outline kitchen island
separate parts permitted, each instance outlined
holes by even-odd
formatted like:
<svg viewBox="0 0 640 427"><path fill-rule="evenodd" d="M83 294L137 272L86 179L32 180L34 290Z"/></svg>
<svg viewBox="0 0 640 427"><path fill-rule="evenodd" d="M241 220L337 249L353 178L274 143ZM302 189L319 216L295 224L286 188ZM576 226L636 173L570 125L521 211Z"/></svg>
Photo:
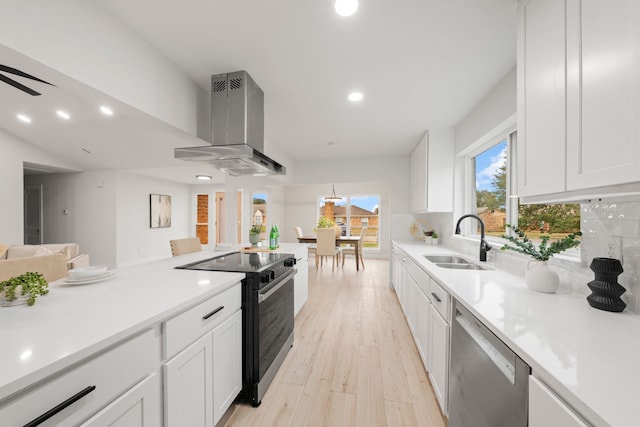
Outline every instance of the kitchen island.
<svg viewBox="0 0 640 427"><path fill-rule="evenodd" d="M613 313L597 310L588 305L585 296L561 290L555 294L538 293L528 289L522 277L498 269L481 271L442 268L427 260L423 255L456 254L441 246L431 246L417 241L393 241L395 245L416 265L425 272L454 298L459 301L532 368L532 376L547 385L554 395L567 403L589 423L598 426L626 426L637 425L637 412L635 404L636 388L640 381L640 372L634 368L640 357L640 345L635 337L640 329L640 316L631 312Z"/></svg>
<svg viewBox="0 0 640 427"><path fill-rule="evenodd" d="M150 394L155 402L147 407L161 408L162 393L166 393L167 364L190 348L199 334L207 335L210 328L215 333L217 327L240 315L240 283L244 274L174 269L176 266L224 254L225 252L207 250L117 270L114 277L101 282L83 285L70 285L61 280L50 284L50 294L40 297L32 308L26 305L0 308L0 339L3 344L0 354L0 420L20 420L21 425L53 407L50 401L62 400L78 391L71 385L74 375L86 377L87 372L99 370L106 379L131 375L131 379L123 380L123 391L136 389L139 379L153 379ZM78 410L70 408L62 412L72 412L70 419L52 417L56 422L81 423L118 397L108 386L96 386L86 400L77 404ZM211 325L201 328L201 313L192 315L191 311L207 309L211 307L227 307L211 317ZM306 252L306 245L289 245L281 247L281 252L292 253L296 250ZM163 411L156 409L149 420L159 421L168 408L165 400ZM207 357L216 356L215 349L209 348ZM165 374L164 391L158 378ZM185 331L184 326L192 323L198 326ZM30 413L22 415L26 407ZM43 395L52 398L43 400Z"/></svg>

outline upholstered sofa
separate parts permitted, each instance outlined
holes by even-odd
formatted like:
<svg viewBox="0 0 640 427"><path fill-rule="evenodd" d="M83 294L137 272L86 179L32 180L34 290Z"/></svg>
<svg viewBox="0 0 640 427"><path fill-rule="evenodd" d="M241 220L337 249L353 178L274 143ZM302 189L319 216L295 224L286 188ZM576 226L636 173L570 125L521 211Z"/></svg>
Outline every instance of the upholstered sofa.
<svg viewBox="0 0 640 427"><path fill-rule="evenodd" d="M46 280L52 281L68 276L67 270L86 266L90 265L89 254L79 254L79 245L75 243L64 243L62 244L24 245L0 245L0 280L4 280L31 271L39 272L43 274Z"/></svg>

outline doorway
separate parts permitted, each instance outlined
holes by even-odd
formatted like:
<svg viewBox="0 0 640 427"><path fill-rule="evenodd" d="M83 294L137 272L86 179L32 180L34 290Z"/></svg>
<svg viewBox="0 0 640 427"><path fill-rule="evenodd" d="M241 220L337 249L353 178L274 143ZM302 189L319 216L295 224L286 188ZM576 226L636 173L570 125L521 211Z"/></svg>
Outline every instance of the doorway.
<svg viewBox="0 0 640 427"><path fill-rule="evenodd" d="M216 237L215 240L216 244L225 243L230 243L225 241L225 192L215 192L215 213L216 217L215 224ZM242 242L241 233L242 203L242 192L238 191L236 198L237 206L237 242Z"/></svg>
<svg viewBox="0 0 640 427"><path fill-rule="evenodd" d="M24 244L43 244L43 189L41 184L39 185L28 185L24 187L23 205L24 227Z"/></svg>

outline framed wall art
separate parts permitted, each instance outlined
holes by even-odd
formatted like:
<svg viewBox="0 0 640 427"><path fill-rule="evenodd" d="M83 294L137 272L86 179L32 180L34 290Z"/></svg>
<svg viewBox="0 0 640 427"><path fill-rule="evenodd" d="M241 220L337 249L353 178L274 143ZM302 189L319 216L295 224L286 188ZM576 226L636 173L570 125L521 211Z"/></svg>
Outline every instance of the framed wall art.
<svg viewBox="0 0 640 427"><path fill-rule="evenodd" d="M150 228L162 228L171 227L171 195L166 195L150 194Z"/></svg>

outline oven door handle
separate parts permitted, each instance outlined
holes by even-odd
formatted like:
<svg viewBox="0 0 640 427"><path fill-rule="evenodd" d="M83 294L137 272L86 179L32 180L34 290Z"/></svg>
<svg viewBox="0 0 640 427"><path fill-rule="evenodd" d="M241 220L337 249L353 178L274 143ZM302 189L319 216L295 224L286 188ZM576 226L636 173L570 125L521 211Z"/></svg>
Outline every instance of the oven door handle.
<svg viewBox="0 0 640 427"><path fill-rule="evenodd" d="M266 300L276 292L283 286L287 283L289 279L293 277L293 271L281 278L281 279L277 284L269 288L266 292L262 293L263 292L258 292L258 304L259 304Z"/></svg>

